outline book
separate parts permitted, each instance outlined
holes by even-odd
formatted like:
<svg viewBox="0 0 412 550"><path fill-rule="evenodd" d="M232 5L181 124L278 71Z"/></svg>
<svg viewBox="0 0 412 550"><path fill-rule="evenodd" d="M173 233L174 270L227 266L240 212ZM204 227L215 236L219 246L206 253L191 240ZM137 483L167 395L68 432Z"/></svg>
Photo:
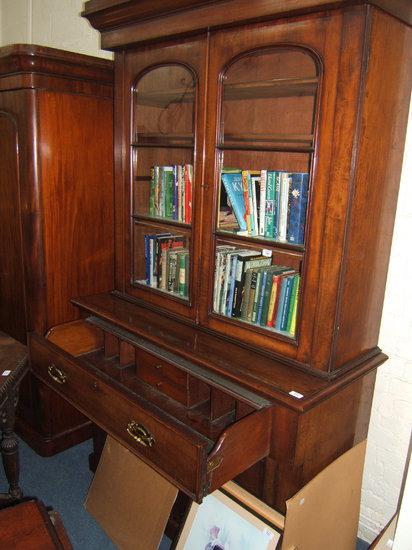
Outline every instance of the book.
<svg viewBox="0 0 412 550"><path fill-rule="evenodd" d="M279 307L277 319L276 324L276 329L280 331L284 331L286 330L288 314L290 305L291 292L293 283L294 275L284 277L284 284L282 281L282 291L285 286L284 294L282 298L282 302L279 303Z"/></svg>
<svg viewBox="0 0 412 550"><path fill-rule="evenodd" d="M287 241L287 226L288 216L289 194L290 182L291 178L289 173L282 171L280 179L279 215L278 226L278 232L277 239L280 241Z"/></svg>
<svg viewBox="0 0 412 550"><path fill-rule="evenodd" d="M255 324L257 321L259 311L259 307L261 303L261 291L262 287L263 273L267 271L265 267L260 268L254 268L253 272L252 277L252 283L254 283L253 287L250 288L254 290L253 297L253 302L251 305L249 302L249 309L251 310L250 321ZM256 279L253 275L256 274Z"/></svg>
<svg viewBox="0 0 412 550"><path fill-rule="evenodd" d="M300 281L300 277L298 277L297 284L296 293L293 305L292 311L292 315L290 327L288 327L288 330L291 336L295 336L296 326L297 310L299 297Z"/></svg>
<svg viewBox="0 0 412 550"><path fill-rule="evenodd" d="M275 265L268 268L267 273L268 273L265 285L262 304L262 310L261 315L259 318L259 324L266 327L268 319L270 302L272 291L273 284L273 280L276 275L288 273L293 273L294 270L285 266Z"/></svg>
<svg viewBox="0 0 412 550"><path fill-rule="evenodd" d="M267 170L261 170L260 183L260 195L259 200L260 204L259 209L259 236L265 236L265 215L266 193Z"/></svg>
<svg viewBox="0 0 412 550"><path fill-rule="evenodd" d="M293 312L295 308L295 302L297 302L297 290L299 286L300 275L296 274L293 279L290 301L290 305L287 318L285 330L289 332L291 331Z"/></svg>
<svg viewBox="0 0 412 550"><path fill-rule="evenodd" d="M279 235L279 229L280 207L280 193L281 185L282 171L275 171L274 193L273 218L273 236L276 241Z"/></svg>
<svg viewBox="0 0 412 550"><path fill-rule="evenodd" d="M156 189L155 172L154 167L153 165L150 169L150 176L151 174L150 185L149 206L149 216L154 216L156 215L155 208L155 197Z"/></svg>
<svg viewBox="0 0 412 550"><path fill-rule="evenodd" d="M220 313L220 303L221 291L223 287L224 275L224 271L223 258L224 254L235 249L235 247L233 246L220 245L216 247L215 262L214 284L213 303L213 309L216 313Z"/></svg>
<svg viewBox="0 0 412 550"><path fill-rule="evenodd" d="M173 217L173 204L174 182L174 166L162 166L162 173L163 197L164 204L163 211L163 215L165 218L172 219Z"/></svg>
<svg viewBox="0 0 412 550"><path fill-rule="evenodd" d="M291 183L289 193L289 216L287 226L287 241L293 244L300 245L304 245L304 237L308 196L308 183L309 177L308 173L293 173L291 176Z"/></svg>
<svg viewBox="0 0 412 550"><path fill-rule="evenodd" d="M162 289L166 289L165 271L163 263L165 259L165 251L172 248L182 248L186 245L186 240L185 236L181 235L171 235L170 233L165 235L160 235L156 237L156 260L157 264L155 274L157 277L157 286Z"/></svg>
<svg viewBox="0 0 412 550"><path fill-rule="evenodd" d="M271 258L260 255L259 257L248 260L245 264L243 270L244 270L243 281L241 282L241 286L239 290L240 296L238 304L236 305L237 309L234 316L239 316L245 320L251 320L251 312L253 305L250 300L254 298L255 284L255 279L252 275L255 268L268 267L271 263Z"/></svg>
<svg viewBox="0 0 412 550"><path fill-rule="evenodd" d="M279 284L281 280L281 276L275 273L272 277L272 283L269 301L268 311L267 315L266 326L271 327L273 326L273 319L275 311L275 305L277 301Z"/></svg>
<svg viewBox="0 0 412 550"><path fill-rule="evenodd" d="M251 233L251 199L250 176L248 170L242 170L241 175L242 173L242 181L243 195L245 207L245 211L244 218L245 216L247 234L250 235Z"/></svg>
<svg viewBox="0 0 412 550"><path fill-rule="evenodd" d="M256 324L260 324L261 320L263 306L264 300L265 295L266 283L268 276L268 270L264 269L258 276L258 281L257 288L256 292L259 294L256 300L256 318L255 320ZM253 315L252 318L253 321Z"/></svg>
<svg viewBox="0 0 412 550"><path fill-rule="evenodd" d="M266 190L265 211L265 228L264 237L274 238L274 209L275 187L275 182L276 172L268 169L267 174Z"/></svg>
<svg viewBox="0 0 412 550"><path fill-rule="evenodd" d="M224 253L222 259L222 267L224 267L223 284L220 301L219 311L222 315L226 315L226 308L227 304L228 292L230 286L232 271L232 257L240 251L235 249L235 250Z"/></svg>
<svg viewBox="0 0 412 550"><path fill-rule="evenodd" d="M235 280L238 257L237 253L231 257L230 274L228 284L228 291L226 301L226 315L230 317L232 314L234 296Z"/></svg>
<svg viewBox="0 0 412 550"><path fill-rule="evenodd" d="M281 324L283 311L285 301L286 289L288 280L288 276L281 278L280 288L278 288L279 297L275 313L276 317L273 321L272 326L276 329L274 330L280 331Z"/></svg>
<svg viewBox="0 0 412 550"><path fill-rule="evenodd" d="M193 168L192 164L185 164L184 167L185 197L184 195L184 223L191 223L192 217L192 204Z"/></svg>
<svg viewBox="0 0 412 550"><path fill-rule="evenodd" d="M251 223L251 236L259 236L259 222L260 200L260 181L261 177L259 172L254 171L250 173L251 190L252 200Z"/></svg>
<svg viewBox="0 0 412 550"><path fill-rule="evenodd" d="M261 255L260 251L254 250L247 250L238 253L234 286L234 293L233 304L231 313L232 317L240 317L241 313L242 298L244 293L245 270L253 266L248 262L252 258L259 259L264 259L266 263L270 259L266 259Z"/></svg>
<svg viewBox="0 0 412 550"><path fill-rule="evenodd" d="M177 220L180 222L184 222L184 201L185 197L184 190L184 167L181 165L177 165L177 183L178 203L178 207Z"/></svg>
<svg viewBox="0 0 412 550"><path fill-rule="evenodd" d="M242 179L242 174L240 170L227 172L223 170L221 175L221 179L224 186L237 221L237 222L241 231L247 230L246 217L245 219L246 212L246 208L244 199Z"/></svg>

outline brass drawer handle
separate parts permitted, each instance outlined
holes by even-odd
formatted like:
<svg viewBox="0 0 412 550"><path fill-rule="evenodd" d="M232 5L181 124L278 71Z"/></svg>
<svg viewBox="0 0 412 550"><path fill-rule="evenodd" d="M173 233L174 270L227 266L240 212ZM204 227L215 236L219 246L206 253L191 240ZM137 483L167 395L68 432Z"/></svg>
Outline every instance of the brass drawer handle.
<svg viewBox="0 0 412 550"><path fill-rule="evenodd" d="M128 433L135 441L144 446L151 447L155 444L155 440L152 434L142 425L133 420L128 423L127 428Z"/></svg>
<svg viewBox="0 0 412 550"><path fill-rule="evenodd" d="M48 373L51 378L55 381L60 384L64 384L65 383L67 379L67 375L62 371L56 367L52 362L48 367Z"/></svg>

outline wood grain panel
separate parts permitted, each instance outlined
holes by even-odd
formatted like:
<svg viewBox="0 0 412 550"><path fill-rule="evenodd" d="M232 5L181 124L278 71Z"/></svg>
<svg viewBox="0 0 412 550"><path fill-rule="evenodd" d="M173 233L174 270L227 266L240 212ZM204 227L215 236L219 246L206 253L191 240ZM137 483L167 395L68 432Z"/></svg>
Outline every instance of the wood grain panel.
<svg viewBox="0 0 412 550"><path fill-rule="evenodd" d="M113 284L113 198L111 185L105 184L112 181L111 137L112 133L112 107L109 101L80 95L44 93L39 91L39 105L41 121L39 140L43 203L46 281L48 291L47 308L48 312L47 327L76 318L78 314L69 301L72 296L88 294L99 289L111 289Z"/></svg>
<svg viewBox="0 0 412 550"><path fill-rule="evenodd" d="M1 110L2 106L0 101L0 149L2 153L2 164L0 172L0 272L0 330L5 331L20 342L24 342L26 337L25 292L20 217L20 202L19 183L20 175L17 122L15 117Z"/></svg>

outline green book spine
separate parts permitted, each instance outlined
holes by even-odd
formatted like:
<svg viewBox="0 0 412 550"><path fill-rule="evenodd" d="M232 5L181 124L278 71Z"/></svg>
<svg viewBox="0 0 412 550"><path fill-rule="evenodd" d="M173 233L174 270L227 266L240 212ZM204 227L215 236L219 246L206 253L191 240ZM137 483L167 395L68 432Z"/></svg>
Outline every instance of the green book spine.
<svg viewBox="0 0 412 550"><path fill-rule="evenodd" d="M252 315L251 319L252 323L256 323L256 322L258 311L259 302L260 294L262 279L262 273L260 270L257 274L256 286L253 303L252 310Z"/></svg>
<svg viewBox="0 0 412 550"><path fill-rule="evenodd" d="M275 180L275 175L276 173L272 170L268 170L267 173L266 191L265 212L265 231L264 236L272 238L274 235L274 202Z"/></svg>
<svg viewBox="0 0 412 550"><path fill-rule="evenodd" d="M150 186L149 207L149 214L150 216L154 216L156 215L155 208L155 201L156 187L155 174L155 170L153 166L152 166L150 170L151 177Z"/></svg>
<svg viewBox="0 0 412 550"><path fill-rule="evenodd" d="M178 289L179 295L183 297L186 296L187 291L186 288L186 259L185 261L187 254L185 253L181 253L178 255L179 263L179 278Z"/></svg>
<svg viewBox="0 0 412 550"><path fill-rule="evenodd" d="M247 314L249 301L250 297L251 285L252 270L245 271L244 293L243 299L241 305L241 316L240 314L241 319L246 320L247 320Z"/></svg>
<svg viewBox="0 0 412 550"><path fill-rule="evenodd" d="M272 287L273 281L273 276L271 271L269 271L268 274L264 291L263 300L262 312L260 322L260 326L266 326L267 323L269 306Z"/></svg>
<svg viewBox="0 0 412 550"><path fill-rule="evenodd" d="M246 317L247 321L252 321L253 308L255 297L256 292L257 276L258 273L256 271L252 271L251 276L250 287L250 291L248 304Z"/></svg>
<svg viewBox="0 0 412 550"><path fill-rule="evenodd" d="M189 294L189 282L190 256L188 252L185 256L185 287L184 297L187 298L188 298Z"/></svg>
<svg viewBox="0 0 412 550"><path fill-rule="evenodd" d="M300 275L297 274L294 278L292 287L290 303L286 328L287 332L291 332L293 314L296 310L298 294Z"/></svg>
<svg viewBox="0 0 412 550"><path fill-rule="evenodd" d="M165 192L164 201L164 217L171 219L173 218L173 206L174 184L174 178L173 167L163 167L164 183L164 194Z"/></svg>

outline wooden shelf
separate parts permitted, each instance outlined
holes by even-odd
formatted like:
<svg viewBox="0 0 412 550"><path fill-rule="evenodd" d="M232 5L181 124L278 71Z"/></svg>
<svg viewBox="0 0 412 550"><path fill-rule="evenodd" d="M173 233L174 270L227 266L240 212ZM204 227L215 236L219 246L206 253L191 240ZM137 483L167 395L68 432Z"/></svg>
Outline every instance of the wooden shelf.
<svg viewBox="0 0 412 550"><path fill-rule="evenodd" d="M161 289L157 287L153 287L147 284L146 280L142 279L141 280L137 280L133 281L132 285L138 285L151 290L162 294L172 298L186 302L188 302L190 298L182 296L178 293Z"/></svg>
<svg viewBox="0 0 412 550"><path fill-rule="evenodd" d="M314 78L300 78L272 79L264 81L245 82L223 85L224 100L252 99L305 96L315 95L318 84L318 78Z"/></svg>
<svg viewBox="0 0 412 550"><path fill-rule="evenodd" d="M140 93L135 90L136 98L136 105L147 106L151 106L163 108L167 108L170 104L189 103L193 103L195 96L195 92L194 88L184 89L186 88L178 88L170 90L162 90L151 92L146 92Z"/></svg>
<svg viewBox="0 0 412 550"><path fill-rule="evenodd" d="M157 147L190 148L194 148L194 138L192 134L163 134L165 135L154 133L137 133L135 137L135 141L130 144L134 147Z"/></svg>
<svg viewBox="0 0 412 550"><path fill-rule="evenodd" d="M309 152L314 152L313 142L314 136L311 134L222 134L220 138L218 146L222 148L231 149L270 150Z"/></svg>
<svg viewBox="0 0 412 550"><path fill-rule="evenodd" d="M278 241L267 237L257 236L251 236L239 235L235 232L227 230L217 229L215 234L216 236L226 240L229 239L239 244L243 243L247 243L259 245L266 247L275 248L283 251L294 252L297 256L302 257L305 250L305 247L302 245L294 245L290 243Z"/></svg>
<svg viewBox="0 0 412 550"><path fill-rule="evenodd" d="M227 84L223 86L224 100L271 98L305 96L315 95L318 84L318 77L311 78L297 78L273 79L262 81L242 82L234 84ZM195 89L176 88L171 90L164 90L142 93L136 92L136 105L151 106L165 108L171 104L188 103L192 103L195 98Z"/></svg>
<svg viewBox="0 0 412 550"><path fill-rule="evenodd" d="M136 214L132 214L132 219L136 222L146 224L149 222L149 224L160 225L170 225L183 228L184 229L190 230L191 224L167 218L152 216Z"/></svg>

